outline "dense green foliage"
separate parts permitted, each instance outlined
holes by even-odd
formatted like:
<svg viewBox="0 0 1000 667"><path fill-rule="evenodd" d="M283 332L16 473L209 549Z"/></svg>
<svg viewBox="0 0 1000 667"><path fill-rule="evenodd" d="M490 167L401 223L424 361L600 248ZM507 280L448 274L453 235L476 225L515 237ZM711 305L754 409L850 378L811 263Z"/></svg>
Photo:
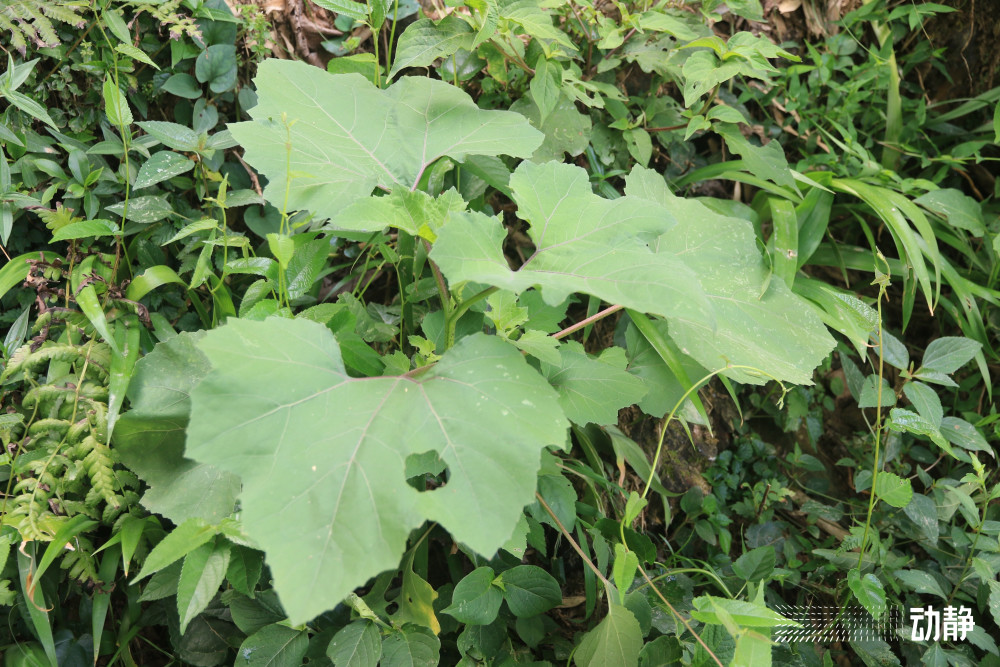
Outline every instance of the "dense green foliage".
<svg viewBox="0 0 1000 667"><path fill-rule="evenodd" d="M250 7L235 17L223 1L60 3L0 2L0 28L12 19L13 48L0 83L0 223L2 308L0 602L9 613L0 641L8 665L179 664L206 665L829 665L842 658L867 664L1000 664L1000 520L991 371L996 372L1000 253L996 198L969 174L990 174L1000 140L1000 87L970 99L929 104L914 73L940 66L942 53L912 43L942 5L867 0L822 41L776 45L754 28L767 18L757 0L615 3L470 0L420 10L411 2L320 0L338 36L323 42L328 67L268 57L269 24ZM963 641L911 641L907 624L868 641L786 642L794 605L865 611L872 627L925 604L968 606L978 625Z"/></svg>

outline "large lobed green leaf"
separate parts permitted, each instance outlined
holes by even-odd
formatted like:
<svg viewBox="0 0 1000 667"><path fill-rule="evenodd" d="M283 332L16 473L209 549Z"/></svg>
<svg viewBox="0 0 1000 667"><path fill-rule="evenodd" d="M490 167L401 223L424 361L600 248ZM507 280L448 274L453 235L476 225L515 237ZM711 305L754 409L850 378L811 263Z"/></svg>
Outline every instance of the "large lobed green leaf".
<svg viewBox="0 0 1000 667"><path fill-rule="evenodd" d="M547 303L559 303L572 292L583 292L629 308L667 318L670 335L683 353L710 370L728 369L725 374L741 381L759 383L768 377L733 366L751 366L779 379L808 385L813 371L835 344L811 306L789 290L782 280L773 280L757 246L750 222L716 213L697 201L674 197L658 174L638 167L627 179L626 197L608 201L592 193L586 171L568 164L547 163L540 165L524 162L509 180L519 217L531 223L528 233L537 248L518 270L511 270L501 248L506 232L498 221L478 213L457 213L441 228L431 255L451 282L476 281L519 292L538 285Z"/></svg>
<svg viewBox="0 0 1000 667"><path fill-rule="evenodd" d="M754 233L748 221L715 213L696 200L676 197L667 188L661 176L649 170L636 168L627 179L626 194L665 206L680 222L675 229L659 238L657 246L660 255L670 256L682 262L695 274L714 314L714 321L683 314L664 313L669 323L669 334L682 350L710 371L738 365L754 367L782 380L810 385L812 372L833 348L834 341L811 306L791 291L781 279L772 280L769 269L757 248ZM725 372L729 376L744 382L761 383L769 379L747 370L736 369Z"/></svg>
<svg viewBox="0 0 1000 667"><path fill-rule="evenodd" d="M452 214L451 221L441 229L431 255L451 282L472 280L520 292L538 284L547 303L557 305L573 292L585 292L610 302L645 312L679 314L711 321L711 310L694 274L679 259L655 254L648 243L677 225L669 211L651 202L633 198L608 200L593 194L586 171L574 166L555 163L536 164L523 162L509 180L520 217L531 224L528 233L537 248L517 271L510 270L501 247L507 232L497 220L478 213Z"/></svg>
<svg viewBox="0 0 1000 667"><path fill-rule="evenodd" d="M567 426L556 393L514 348L499 339L479 334L465 338L429 370L404 376L351 379L345 372L338 344L327 328L314 322L273 318L260 322L235 320L206 334L199 346L214 368L193 392L187 456L239 475L243 483L242 502L245 531L264 548L279 595L293 623L301 623L328 609L374 574L397 566L410 532L425 520L437 521L476 552L490 555L508 540L525 505L533 498L541 448L564 443ZM408 456L435 451L451 472L446 486L420 493L404 481Z"/></svg>
<svg viewBox="0 0 1000 667"><path fill-rule="evenodd" d="M382 91L360 74L331 74L302 62L266 60L260 64L255 80L259 102L249 113L254 121L230 125L233 136L246 148L246 160L269 179L264 197L281 207L285 200L286 181L291 175L287 203L290 210L309 210L321 218L333 218L345 205L369 195L376 188L392 190L398 186L413 189L428 166L443 155L460 161L471 155L508 155L527 158L541 143L543 137L522 116L507 111L482 111L465 92L444 82L423 77L406 77Z"/></svg>

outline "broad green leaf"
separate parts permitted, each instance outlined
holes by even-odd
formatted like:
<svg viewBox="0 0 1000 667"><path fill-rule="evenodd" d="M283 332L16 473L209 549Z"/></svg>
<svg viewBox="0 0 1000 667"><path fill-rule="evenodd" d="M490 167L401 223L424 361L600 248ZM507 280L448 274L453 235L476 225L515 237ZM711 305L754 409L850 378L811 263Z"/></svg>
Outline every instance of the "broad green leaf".
<svg viewBox="0 0 1000 667"><path fill-rule="evenodd" d="M858 401L858 407L863 408L877 407L879 403L880 397L878 389L879 385L879 377L875 374L870 374L864 381ZM881 381L881 403L883 407L892 406L896 404L896 396L887 380L883 377Z"/></svg>
<svg viewBox="0 0 1000 667"><path fill-rule="evenodd" d="M684 106L689 108L693 107L700 97L712 89L716 85L729 79L740 73L741 67L739 63L733 60L725 62L720 62L717 56L710 51L698 51L690 54L684 62L682 69L684 84Z"/></svg>
<svg viewBox="0 0 1000 667"><path fill-rule="evenodd" d="M224 579L229 564L230 550L228 542L221 540L214 543L209 541L187 554L184 559L178 584L177 599L177 606L180 619L180 633L184 632L191 621L206 608L216 594Z"/></svg>
<svg viewBox="0 0 1000 667"><path fill-rule="evenodd" d="M574 654L574 664L578 667L604 667L612 665L619 667L634 667L638 665L639 655L643 645L643 638L639 624L632 612L623 606L611 603L606 617L592 630L585 635Z"/></svg>
<svg viewBox="0 0 1000 667"><path fill-rule="evenodd" d="M117 44L115 50L129 57L151 66L155 69L159 70L161 68L153 62L147 54L140 49L130 44Z"/></svg>
<svg viewBox="0 0 1000 667"><path fill-rule="evenodd" d="M577 167L553 162L538 165L526 161L517 168L510 181L519 216L532 224L528 232L537 249L516 272L510 269L501 247L507 232L497 219L478 213L454 213L452 221L441 230L431 255L451 282L476 281L519 292L539 284L546 304L557 305L573 292L586 292L609 302L647 312L681 314L705 320L712 316L694 276L679 259L654 253L647 245L654 237L674 227L676 221L666 210L649 202L628 197L612 201L593 195L586 171Z"/></svg>
<svg viewBox="0 0 1000 667"><path fill-rule="evenodd" d="M686 299L706 298L713 317L693 316L690 310L684 313L663 313L669 322L669 334L682 351L710 371L740 365L753 367L783 380L803 384L812 384L812 372L833 348L834 341L812 309L780 280L770 280L769 269L757 248L755 236L750 221L716 214L697 201L675 197L667 188L662 177L654 172L636 168L627 179L626 194L659 203L667 208L678 221L678 225L658 240L658 256L671 256L682 262L696 276L705 297L695 296L699 292L688 290ZM730 369L725 375L742 382L760 384L771 378L743 369Z"/></svg>
<svg viewBox="0 0 1000 667"><path fill-rule="evenodd" d="M766 628L778 626L794 626L795 622L768 608L762 604L745 600L729 599L706 595L697 597L693 601L695 611L691 612L692 617L709 624L721 624L724 619L720 615L719 610L736 624L745 627L761 627Z"/></svg>
<svg viewBox="0 0 1000 667"><path fill-rule="evenodd" d="M498 4L499 14L501 18L515 23L521 26L526 34L537 39L552 39L568 49L575 51L576 47L568 35L554 26L552 21L552 17L538 0L500 0Z"/></svg>
<svg viewBox="0 0 1000 667"><path fill-rule="evenodd" d="M103 93L106 113L109 122L117 127L126 126L130 125L133 121L133 116L127 101L119 88L110 76L105 79L103 86Z"/></svg>
<svg viewBox="0 0 1000 667"><path fill-rule="evenodd" d="M741 157L744 168L751 173L761 178L789 188L795 189L795 182L788 165L780 142L773 140L763 146L756 146L750 143L742 134L736 126L727 124L717 123L713 128L716 133L723 137L730 150Z"/></svg>
<svg viewBox="0 0 1000 667"><path fill-rule="evenodd" d="M148 224L159 221L173 214L173 209L163 195L136 197L107 207L107 210L125 218L130 221L142 224Z"/></svg>
<svg viewBox="0 0 1000 667"><path fill-rule="evenodd" d="M314 0L315 4L338 15L344 15L356 21L365 21L368 15L368 10L364 3L357 2L353 0Z"/></svg>
<svg viewBox="0 0 1000 667"><path fill-rule="evenodd" d="M643 382L625 369L627 363L623 349L613 346L596 358L588 356L580 342L570 341L559 347L560 361L558 365L542 364L541 370L551 384L559 393L561 407L569 420L582 426L588 423L603 424L617 424L619 410L634 404L646 394L647 389Z"/></svg>
<svg viewBox="0 0 1000 667"><path fill-rule="evenodd" d="M383 655L379 667L434 667L439 664L440 642L436 636L428 629L417 626L407 625L400 630L392 633L383 640L382 649Z"/></svg>
<svg viewBox="0 0 1000 667"><path fill-rule="evenodd" d="M529 329L516 340L511 342L519 349L545 363L557 366L561 363L561 357L558 350L559 340L535 329Z"/></svg>
<svg viewBox="0 0 1000 667"><path fill-rule="evenodd" d="M740 556L733 564L733 572L742 579L749 582L756 582L766 579L774 570L776 559L774 546L766 545L751 550Z"/></svg>
<svg viewBox="0 0 1000 667"><path fill-rule="evenodd" d="M399 625L409 622L429 628L436 635L440 633L440 623L437 618L432 603L438 598L438 594L428 582L423 579L413 571L413 558L412 553L402 574L402 584L398 601L398 610L392 617L393 622Z"/></svg>
<svg viewBox="0 0 1000 667"><path fill-rule="evenodd" d="M479 567L461 580L454 588L451 605L441 611L452 616L461 623L476 625L487 625L493 622L496 618L503 600L503 594L500 588L494 585L495 574L493 569L488 567Z"/></svg>
<svg viewBox="0 0 1000 667"><path fill-rule="evenodd" d="M185 73L177 73L170 76L162 85L161 89L174 95L188 99L198 99L203 93L201 86L195 78L189 74Z"/></svg>
<svg viewBox="0 0 1000 667"><path fill-rule="evenodd" d="M889 472L881 472L877 475L874 490L877 497L894 507L901 508L905 507L911 500L913 496L912 484L909 479L904 479L893 473Z"/></svg>
<svg viewBox="0 0 1000 667"><path fill-rule="evenodd" d="M638 403L639 408L648 415L662 416L674 409L678 402L693 384L708 373L705 369L688 356L681 353L667 333L668 323L664 320L635 317L630 313L631 321L625 331L626 350L629 358L628 371L643 380L646 387L655 387L655 391L649 391ZM681 406L679 415L689 422L705 425L709 422L697 393L693 391Z"/></svg>
<svg viewBox="0 0 1000 667"><path fill-rule="evenodd" d="M175 123L163 121L144 121L136 124L158 141L169 148L180 151L191 152L195 151L199 148L200 142L198 134L185 126Z"/></svg>
<svg viewBox="0 0 1000 667"><path fill-rule="evenodd" d="M380 197L370 197L359 200L348 206L331 221L330 228L369 232L377 232L386 227L395 227L412 235L421 237L433 243L437 237L437 230L445 224L452 213L465 210L467 204L456 190L450 189L437 197L432 197L424 192L395 189L390 194Z"/></svg>
<svg viewBox="0 0 1000 667"><path fill-rule="evenodd" d="M408 26L399 39L392 68L389 74L389 80L393 78L403 69L410 67L424 67L432 65L438 58L450 56L460 49L471 50L477 34L470 24L454 14L450 14L437 23L425 18L419 20Z"/></svg>
<svg viewBox="0 0 1000 667"><path fill-rule="evenodd" d="M567 425L554 392L513 347L498 339L480 335L466 337L434 366L415 376L352 379L346 375L337 343L327 328L313 321L273 318L260 322L234 320L206 334L199 345L214 369L194 390L186 454L202 463L218 466L242 477L243 522L248 535L263 547L281 599L294 623L308 620L381 571L397 567L410 531L426 520L437 521L476 552L492 555L511 535L524 506L533 499L541 447L564 444ZM420 493L405 483L405 459L435 450L452 473L445 487Z"/></svg>
<svg viewBox="0 0 1000 667"><path fill-rule="evenodd" d="M190 392L210 370L209 362L194 345L205 334L198 332L180 334L158 345L137 363L127 394L131 407L118 421L113 436L113 443L123 463L141 477L149 486L142 499L143 506L179 524L195 516L209 522L217 522L232 513L241 483L236 475L184 457L185 434L190 410Z"/></svg>
<svg viewBox="0 0 1000 667"><path fill-rule="evenodd" d="M950 443L971 451L983 451L988 453L992 456L994 452L984 437L974 425L958 417L949 416L941 420L940 427L940 432Z"/></svg>
<svg viewBox="0 0 1000 667"><path fill-rule="evenodd" d="M917 526L924 537L933 543L936 543L939 535L939 530L937 508L933 498L915 492L910 503L903 508L904 512Z"/></svg>
<svg viewBox="0 0 1000 667"><path fill-rule="evenodd" d="M931 342L927 347L922 360L922 367L929 370L947 374L953 373L973 359L975 355L982 347L979 342L968 338L958 337L941 337Z"/></svg>
<svg viewBox="0 0 1000 667"><path fill-rule="evenodd" d="M893 577L901 581L908 587L916 593L936 595L942 599L946 599L947 597L940 584L934 576L927 572L919 570L898 570L893 573Z"/></svg>
<svg viewBox="0 0 1000 667"><path fill-rule="evenodd" d="M89 238L95 238L105 236L116 236L121 234L121 231L116 224L108 220L102 219L96 219L92 220L85 220L69 224L56 230L51 238L53 242L72 239Z"/></svg>
<svg viewBox="0 0 1000 667"><path fill-rule="evenodd" d="M730 667L770 667L772 663L772 648L774 644L767 636L759 632L751 630L744 630L736 639L734 656Z"/></svg>
<svg viewBox="0 0 1000 667"><path fill-rule="evenodd" d="M661 667L668 665L680 664L683 656L683 651L677 638L673 636L660 636L644 645L639 656L639 667Z"/></svg>
<svg viewBox="0 0 1000 667"><path fill-rule="evenodd" d="M523 97L514 102L509 109L526 117L530 122L532 127L536 128L544 134L544 140L531 156L533 162L546 162L552 160L562 161L566 152L571 156L581 155L590 143L592 128L592 121L588 115L580 113L573 102L562 96L542 123L540 110L533 100L528 97Z"/></svg>
<svg viewBox="0 0 1000 667"><path fill-rule="evenodd" d="M377 667L379 659L382 654L382 640L377 626L371 620L361 619L349 624L337 632L326 649L326 654L333 662L336 667Z"/></svg>
<svg viewBox="0 0 1000 667"><path fill-rule="evenodd" d="M618 604L625 604L625 593L631 586L639 566L639 562L638 555L633 551L628 550L625 545L617 542L614 546L614 558L612 570L612 579L618 590Z"/></svg>
<svg viewBox="0 0 1000 667"><path fill-rule="evenodd" d="M305 632L277 624L272 624L264 627L245 639L240 647L236 663L242 667L300 667L309 645L309 635Z"/></svg>
<svg viewBox="0 0 1000 667"><path fill-rule="evenodd" d="M549 115L557 106L561 96L562 74L562 67L542 55L537 60L535 66L535 73L529 84L530 95L540 112L540 124L544 126L545 121Z"/></svg>
<svg viewBox="0 0 1000 667"><path fill-rule="evenodd" d="M137 581L170 565L211 540L217 532L215 526L210 525L200 519L192 518L179 525L158 543L148 555L143 566L134 581Z"/></svg>
<svg viewBox="0 0 1000 667"><path fill-rule="evenodd" d="M264 60L255 78L259 102L250 112L255 121L230 125L233 136L247 149L246 160L269 179L264 197L281 207L285 199L286 182L290 177L288 207L313 211L320 218L333 218L349 203L369 195L375 187L391 190L398 186L413 189L429 165L444 155L460 162L468 156L505 154L523 158L531 154L543 139L522 117L507 111L481 111L467 94L448 83L423 77L407 77L381 91L359 74L332 75L303 62Z"/></svg>
<svg viewBox="0 0 1000 667"><path fill-rule="evenodd" d="M232 44L212 44L199 55L195 62L195 75L199 82L208 83L211 91L217 94L225 92L233 88L237 77L237 70L236 47Z"/></svg>
<svg viewBox="0 0 1000 667"><path fill-rule="evenodd" d="M985 222L980 204L974 199L958 190L949 188L931 191L915 199L914 202L942 218L946 219L951 226L968 231L974 236L979 237L983 236L986 231Z"/></svg>
<svg viewBox="0 0 1000 667"><path fill-rule="evenodd" d="M929 437L937 445L953 456L954 454L946 439L942 435L938 427L934 425L921 416L911 411L899 408L893 408L890 413L889 429L901 432L908 432Z"/></svg>
<svg viewBox="0 0 1000 667"><path fill-rule="evenodd" d="M916 409L918 413L932 425L940 427L942 423L943 409L940 398L932 388L922 382L910 382L903 386L904 393Z"/></svg>
<svg viewBox="0 0 1000 667"><path fill-rule="evenodd" d="M192 160L172 151L161 151L152 155L141 167L132 188L136 190L151 186L189 171L194 168L195 164Z"/></svg>
<svg viewBox="0 0 1000 667"><path fill-rule="evenodd" d="M263 566L263 554L256 550L241 546L233 545L230 551L230 559L226 574L226 580L234 589L247 596L253 595L257 584L262 574Z"/></svg>
<svg viewBox="0 0 1000 667"><path fill-rule="evenodd" d="M502 573L503 595L512 613L519 618L529 618L546 612L562 602L562 595L558 581L542 568L530 565L519 565Z"/></svg>
<svg viewBox="0 0 1000 667"><path fill-rule="evenodd" d="M878 619L886 610L886 596L882 584L874 574L869 573L862 576L856 568L850 570L848 574L848 584L857 599L874 618Z"/></svg>
<svg viewBox="0 0 1000 667"><path fill-rule="evenodd" d="M897 338L883 329L882 334L881 352L884 362L892 366L901 370L908 370L909 364L909 354L904 344ZM870 341L872 348L878 355L879 351L879 339L877 330L870 333Z"/></svg>

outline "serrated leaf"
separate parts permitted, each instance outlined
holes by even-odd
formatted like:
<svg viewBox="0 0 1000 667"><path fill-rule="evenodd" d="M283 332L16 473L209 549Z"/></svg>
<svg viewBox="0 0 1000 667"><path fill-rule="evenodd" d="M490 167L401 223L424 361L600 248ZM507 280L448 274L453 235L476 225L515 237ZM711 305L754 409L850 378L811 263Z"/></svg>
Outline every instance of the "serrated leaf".
<svg viewBox="0 0 1000 667"><path fill-rule="evenodd" d="M441 612L452 616L461 623L476 625L487 625L493 622L496 618L503 600L503 592L493 583L495 576L494 569L487 567L480 567L466 576L455 586L452 597L452 603Z"/></svg>
<svg viewBox="0 0 1000 667"><path fill-rule="evenodd" d="M272 624L264 627L245 639L239 648L237 663L243 667L300 667L309 645L308 633L278 624Z"/></svg>
<svg viewBox="0 0 1000 667"><path fill-rule="evenodd" d="M429 165L444 155L461 162L469 155L496 155L529 156L543 139L522 117L507 111L481 111L467 94L447 83L423 77L407 77L381 91L359 74L333 75L301 62L266 60L260 64L255 80L259 102L250 112L255 121L230 125L234 137L247 149L246 160L269 178L264 197L273 202L283 202L288 175L286 143L291 147L288 208L311 210L320 218L334 218L347 205L370 194L375 187L413 189ZM288 129L282 122L283 113L292 124Z"/></svg>
<svg viewBox="0 0 1000 667"><path fill-rule="evenodd" d="M848 584L857 599L874 618L878 619L886 610L886 597L882 584L874 574L869 573L862 576L857 569L851 569L848 574Z"/></svg>
<svg viewBox="0 0 1000 667"><path fill-rule="evenodd" d="M230 473L184 457L184 447L190 408L190 391L211 370L208 361L194 345L204 334L185 332L157 345L150 353L137 362L127 393L132 408L121 416L113 434L114 446L123 463L141 477L149 486L142 498L142 504L149 510L167 517L178 525L191 518L198 518L211 522L220 521L232 512L240 489L240 478Z"/></svg>
<svg viewBox="0 0 1000 667"><path fill-rule="evenodd" d="M709 595L698 596L692 601L696 610L691 612L692 617L709 624L723 624L724 620L730 620L744 627L757 627L794 626L795 622L770 609L762 604L745 600L721 598Z"/></svg>
<svg viewBox="0 0 1000 667"><path fill-rule="evenodd" d="M578 667L604 667L612 665L620 667L634 667L638 665L639 655L643 645L643 640L640 626L633 613L623 606L611 603L606 617L592 630L585 635L574 654L574 664Z"/></svg>
<svg viewBox="0 0 1000 667"><path fill-rule="evenodd" d="M544 300L551 305L560 304L573 292L586 292L609 302L647 312L680 314L707 319L712 317L694 275L675 257L656 255L647 245L652 238L674 227L676 222L669 212L646 201L629 198L606 200L593 194L586 171L577 167L551 162L538 165L524 161L513 174L510 182L519 216L532 224L528 232L537 249L517 271L511 271L501 248L507 232L497 219L478 213L459 213L441 230L431 255L451 282L476 281L519 292L539 284Z"/></svg>
<svg viewBox="0 0 1000 667"><path fill-rule="evenodd" d="M894 507L901 508L905 507L911 500L913 496L912 484L909 479L904 479L893 473L889 472L881 472L876 476L875 489L875 493L877 497Z"/></svg>
<svg viewBox="0 0 1000 667"><path fill-rule="evenodd" d="M921 416L911 411L899 408L893 408L890 412L889 429L901 432L905 431L929 437L932 441L954 457L954 455L947 441L942 435L939 429Z"/></svg>
<svg viewBox="0 0 1000 667"><path fill-rule="evenodd" d="M382 638L376 625L368 620L362 619L353 622L343 628L336 633L327 648L326 654L333 662L336 667L376 667L382 654Z"/></svg>
<svg viewBox="0 0 1000 667"><path fill-rule="evenodd" d="M879 398L878 385L879 379L876 374L870 374L864 381L858 401L858 408L870 408L877 407L879 403ZM883 407L889 407L895 405L896 401L896 396L887 380L883 377L881 381L881 403Z"/></svg>
<svg viewBox="0 0 1000 667"><path fill-rule="evenodd" d="M750 366L787 381L811 385L812 372L834 347L834 341L810 306L789 290L782 280L770 280L770 270L757 248L751 222L714 213L698 201L675 197L667 188L662 176L650 170L635 168L626 180L626 194L661 203L678 219L678 226L658 239L658 255L673 255L695 273L715 319L694 317L689 314L664 313L669 323L669 334L682 351L710 371L730 367L726 375L742 382L761 384L769 379L754 371L730 368L736 365ZM689 292L686 298L693 299L696 292Z"/></svg>
<svg viewBox="0 0 1000 667"><path fill-rule="evenodd" d="M157 544L148 555L141 570L133 581L138 581L151 574L159 571L195 550L213 538L217 531L215 527L199 519L192 518L179 525Z"/></svg>
<svg viewBox="0 0 1000 667"><path fill-rule="evenodd" d="M194 168L195 164L192 160L172 151L161 151L152 155L141 167L133 185L134 190L145 188L187 172Z"/></svg>
<svg viewBox="0 0 1000 667"><path fill-rule="evenodd" d="M130 44L118 44L116 47L116 51L151 66L156 70L160 70L160 67L153 62L145 52Z"/></svg>
<svg viewBox="0 0 1000 667"><path fill-rule="evenodd" d="M432 65L438 58L450 56L461 49L472 50L476 35L475 30L465 21L452 13L436 23L426 18L418 20L406 28L399 40L389 77L390 81L403 69L410 67L423 67Z"/></svg>
<svg viewBox="0 0 1000 667"><path fill-rule="evenodd" d="M94 219L75 222L59 228L54 233L52 237L53 242L72 239L89 238L94 238L111 235L120 235L121 231L118 226L108 220L100 219Z"/></svg>
<svg viewBox="0 0 1000 667"><path fill-rule="evenodd" d="M922 367L928 370L948 374L953 373L973 359L982 346L979 342L968 338L958 337L941 337L931 342L926 349L922 362Z"/></svg>
<svg viewBox="0 0 1000 667"><path fill-rule="evenodd" d="M109 122L117 127L130 125L133 121L133 116L127 101L119 88L110 76L104 80L103 89L103 94L105 105L105 111Z"/></svg>
<svg viewBox="0 0 1000 667"><path fill-rule="evenodd" d="M516 347L539 360L548 364L558 365L562 362L558 351L559 341L541 331L529 329L515 341L511 341Z"/></svg>
<svg viewBox="0 0 1000 667"><path fill-rule="evenodd" d="M263 546L278 592L294 624L308 620L381 571L397 566L410 532L426 520L437 521L476 552L492 554L510 537L523 508L534 496L541 447L564 444L567 425L554 392L510 344L479 334L464 338L435 365L420 375L355 379L346 376L338 344L325 326L311 321L272 318L261 322L234 320L206 334L199 346L215 369L194 389L186 455L204 463L218 466L241 477L244 526L249 536ZM405 458L436 450L452 473L445 487L420 493L405 483Z"/></svg>
<svg viewBox="0 0 1000 667"><path fill-rule="evenodd" d="M230 550L229 544L223 540L216 543L209 542L202 545L185 556L178 583L177 598L177 606L180 619L180 631L182 635L190 622L207 607L216 594L224 579L229 564Z"/></svg>
<svg viewBox="0 0 1000 667"><path fill-rule="evenodd" d="M542 364L541 370L551 384L559 393L561 407L569 420L582 426L588 423L603 424L617 424L619 410L634 404L646 394L647 388L641 380L624 369L627 363L622 348L611 347L598 359L588 355L580 343L571 340L559 348L560 361L559 365Z"/></svg>
<svg viewBox="0 0 1000 667"><path fill-rule="evenodd" d="M941 427L943 415L943 409L940 398L932 388L920 382L910 382L903 386L904 393L922 417L933 425Z"/></svg>
<svg viewBox="0 0 1000 667"><path fill-rule="evenodd" d="M545 612L562 603L562 594L557 580L540 567L529 565L519 565L502 573L504 591L503 595L512 613L519 618L529 618Z"/></svg>

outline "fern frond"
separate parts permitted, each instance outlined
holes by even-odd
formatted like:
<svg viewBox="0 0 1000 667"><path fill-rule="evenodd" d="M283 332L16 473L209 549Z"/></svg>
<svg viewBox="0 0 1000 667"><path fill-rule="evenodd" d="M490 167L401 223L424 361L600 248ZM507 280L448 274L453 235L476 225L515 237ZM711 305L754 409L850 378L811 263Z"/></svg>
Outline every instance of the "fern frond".
<svg viewBox="0 0 1000 667"><path fill-rule="evenodd" d="M83 8L76 4L65 0L0 0L0 32L9 32L11 45L21 53L26 53L27 39L35 42L38 47L47 46L58 46L61 42L52 21L80 27L85 23L80 13Z"/></svg>

